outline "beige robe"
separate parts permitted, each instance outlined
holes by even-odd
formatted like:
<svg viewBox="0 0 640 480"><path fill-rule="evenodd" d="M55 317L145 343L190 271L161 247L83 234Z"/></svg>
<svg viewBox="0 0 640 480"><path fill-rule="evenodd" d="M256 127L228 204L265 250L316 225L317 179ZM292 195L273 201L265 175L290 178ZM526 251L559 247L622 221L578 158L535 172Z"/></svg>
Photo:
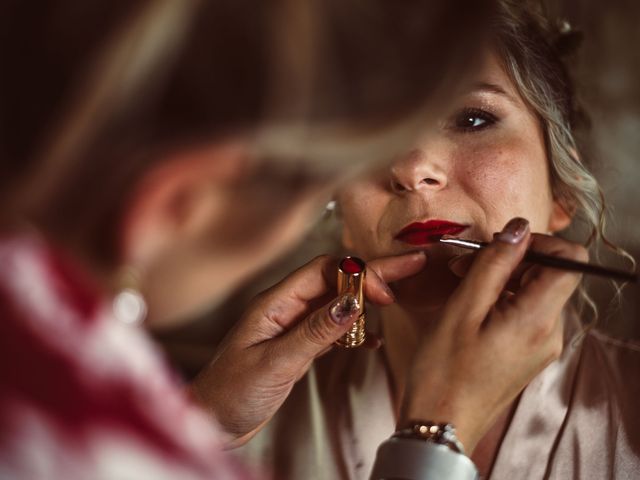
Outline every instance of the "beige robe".
<svg viewBox="0 0 640 480"><path fill-rule="evenodd" d="M548 367L530 383L524 391L497 455L490 479L640 479L640 349L637 345L619 342L592 331L579 342L568 343L561 358ZM280 480L313 480L368 479L378 445L394 431L395 422L390 387L383 352L362 349L347 351L336 349L317 361L307 376L298 383L282 409L258 436L237 452L264 477Z"/></svg>

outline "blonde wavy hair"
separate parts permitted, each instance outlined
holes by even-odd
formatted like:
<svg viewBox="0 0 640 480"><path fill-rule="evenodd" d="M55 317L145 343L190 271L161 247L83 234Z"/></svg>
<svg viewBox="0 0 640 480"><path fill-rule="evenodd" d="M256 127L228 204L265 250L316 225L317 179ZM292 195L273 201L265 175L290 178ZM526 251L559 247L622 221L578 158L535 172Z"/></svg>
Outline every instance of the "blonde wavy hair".
<svg viewBox="0 0 640 480"><path fill-rule="evenodd" d="M523 99L539 118L544 133L553 195L574 218L574 223L581 222L586 226L587 235L583 242L597 261L602 247L625 259L635 268L635 260L627 252L610 241L606 234L607 206L603 192L594 176L585 163L576 134L588 124L588 119L577 101L575 87L567 66L567 58L573 54L581 39L581 33L573 30L567 22L552 22L540 4L534 5L530 2L500 0L492 29L493 45L503 62L503 67ZM587 309L591 311L590 319L585 322L586 329L593 327L598 319L598 310L582 282L577 292L575 305L580 315ZM622 285L614 284L616 293L615 298L619 301Z"/></svg>

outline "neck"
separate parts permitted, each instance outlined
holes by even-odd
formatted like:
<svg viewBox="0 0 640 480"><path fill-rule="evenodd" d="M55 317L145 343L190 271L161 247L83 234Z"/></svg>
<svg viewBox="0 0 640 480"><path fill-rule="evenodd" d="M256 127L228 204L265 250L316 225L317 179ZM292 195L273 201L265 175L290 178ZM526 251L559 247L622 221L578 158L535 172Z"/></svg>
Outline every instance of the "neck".
<svg viewBox="0 0 640 480"><path fill-rule="evenodd" d="M381 318L382 332L385 344L385 353L389 368L393 389L395 412L397 417L404 398L408 374L419 345L420 339L429 334L438 323L442 313L442 308L425 311L411 310L397 304L393 304L381 310Z"/></svg>
<svg viewBox="0 0 640 480"><path fill-rule="evenodd" d="M403 403L409 371L421 339L430 334L440 321L443 311L442 307L428 311L418 311L405 308L396 303L381 310L381 323L384 340L385 352L392 384L396 421L399 417L400 409ZM471 456L483 476L489 475L500 445L517 405L517 399L498 417L495 423L480 441Z"/></svg>

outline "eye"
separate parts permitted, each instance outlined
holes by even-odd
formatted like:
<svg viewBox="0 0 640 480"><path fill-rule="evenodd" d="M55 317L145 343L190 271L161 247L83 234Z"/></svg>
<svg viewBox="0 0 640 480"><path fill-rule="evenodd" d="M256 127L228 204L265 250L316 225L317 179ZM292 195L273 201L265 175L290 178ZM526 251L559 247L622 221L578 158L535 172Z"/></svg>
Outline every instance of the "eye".
<svg viewBox="0 0 640 480"><path fill-rule="evenodd" d="M453 128L463 132L474 132L482 130L495 124L498 120L496 116L484 110L472 108L465 108L455 116L453 123Z"/></svg>

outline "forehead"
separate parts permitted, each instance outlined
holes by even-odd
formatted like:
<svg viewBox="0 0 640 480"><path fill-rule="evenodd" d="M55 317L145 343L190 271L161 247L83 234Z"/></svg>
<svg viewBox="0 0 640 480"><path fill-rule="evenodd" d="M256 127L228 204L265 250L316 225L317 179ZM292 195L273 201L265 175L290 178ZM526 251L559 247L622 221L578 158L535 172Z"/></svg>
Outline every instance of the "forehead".
<svg viewBox="0 0 640 480"><path fill-rule="evenodd" d="M498 55L492 51L485 53L474 69L469 74L466 80L462 83L460 91L462 95L482 94L495 95L503 98L518 107L526 107L526 106L519 92L507 71L502 61Z"/></svg>

